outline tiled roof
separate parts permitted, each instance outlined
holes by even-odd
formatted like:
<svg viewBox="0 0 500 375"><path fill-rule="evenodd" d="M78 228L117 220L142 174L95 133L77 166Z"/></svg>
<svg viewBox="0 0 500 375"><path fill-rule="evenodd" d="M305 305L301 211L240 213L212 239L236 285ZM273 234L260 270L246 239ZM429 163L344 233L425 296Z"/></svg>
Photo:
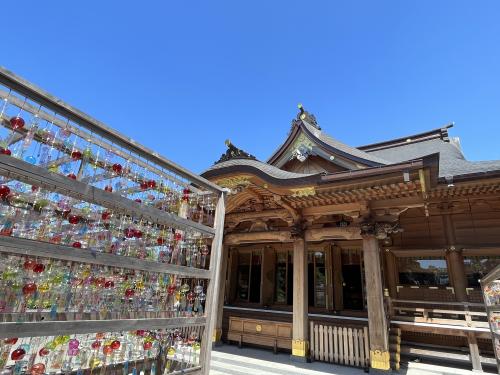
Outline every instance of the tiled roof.
<svg viewBox="0 0 500 375"><path fill-rule="evenodd" d="M483 173L500 170L500 160L492 161L483 161L475 162L467 161L458 145L456 143L438 138L429 140L416 142L410 142L394 147L371 151L369 153L389 161L393 163L416 159L432 154L439 153L440 157L439 168L439 177L450 177L471 174Z"/></svg>

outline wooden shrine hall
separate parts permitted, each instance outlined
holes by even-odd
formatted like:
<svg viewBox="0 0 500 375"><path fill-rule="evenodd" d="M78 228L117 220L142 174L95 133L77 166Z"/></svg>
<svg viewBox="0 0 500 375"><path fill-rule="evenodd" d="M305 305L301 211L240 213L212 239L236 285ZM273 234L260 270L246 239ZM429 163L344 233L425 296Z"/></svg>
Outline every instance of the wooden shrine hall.
<svg viewBox="0 0 500 375"><path fill-rule="evenodd" d="M312 115L299 106L300 110L285 141L265 163L227 141L227 151L203 176L230 190L226 209L222 276L220 280L220 304L215 340L266 346L278 350L290 350L294 359L306 361L310 359L363 367L379 371L398 369L401 357L419 357L437 360L445 358L478 370L493 363L493 350L479 280L500 262L500 161L471 162L465 159L458 139L448 136L451 126L360 147L351 147L327 135Z"/></svg>

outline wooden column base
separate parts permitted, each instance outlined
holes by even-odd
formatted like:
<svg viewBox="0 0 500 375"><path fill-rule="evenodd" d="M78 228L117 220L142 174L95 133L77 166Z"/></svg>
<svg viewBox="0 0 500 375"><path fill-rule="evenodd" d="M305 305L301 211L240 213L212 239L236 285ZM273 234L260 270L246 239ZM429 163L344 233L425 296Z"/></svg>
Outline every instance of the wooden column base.
<svg viewBox="0 0 500 375"><path fill-rule="evenodd" d="M374 350L370 350L370 357L371 369L375 370L384 371L390 371L390 354L388 351Z"/></svg>

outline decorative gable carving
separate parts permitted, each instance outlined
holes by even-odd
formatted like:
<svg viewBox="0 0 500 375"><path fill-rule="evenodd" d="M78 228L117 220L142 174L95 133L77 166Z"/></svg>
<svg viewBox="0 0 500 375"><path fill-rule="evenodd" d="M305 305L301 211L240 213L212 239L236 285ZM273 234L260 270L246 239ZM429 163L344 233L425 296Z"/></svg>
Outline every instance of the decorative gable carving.
<svg viewBox="0 0 500 375"><path fill-rule="evenodd" d="M247 159L256 160L256 157L238 148L231 143L229 139L225 141L225 143L228 149L225 153L221 155L220 159L213 164L216 164L221 163L229 160L236 159Z"/></svg>

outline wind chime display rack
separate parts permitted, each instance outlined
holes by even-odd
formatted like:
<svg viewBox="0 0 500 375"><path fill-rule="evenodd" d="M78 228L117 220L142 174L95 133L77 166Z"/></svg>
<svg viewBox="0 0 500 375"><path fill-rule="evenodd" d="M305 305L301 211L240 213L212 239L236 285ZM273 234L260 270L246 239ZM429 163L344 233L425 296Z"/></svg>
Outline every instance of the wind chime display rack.
<svg viewBox="0 0 500 375"><path fill-rule="evenodd" d="M224 193L221 188L173 163L42 90L5 69L0 67L0 272L0 375L73 373L78 374L208 374L212 336L216 315L224 213ZM140 126L151 127L151 119L146 117ZM165 131L165 143L173 141Z"/></svg>

